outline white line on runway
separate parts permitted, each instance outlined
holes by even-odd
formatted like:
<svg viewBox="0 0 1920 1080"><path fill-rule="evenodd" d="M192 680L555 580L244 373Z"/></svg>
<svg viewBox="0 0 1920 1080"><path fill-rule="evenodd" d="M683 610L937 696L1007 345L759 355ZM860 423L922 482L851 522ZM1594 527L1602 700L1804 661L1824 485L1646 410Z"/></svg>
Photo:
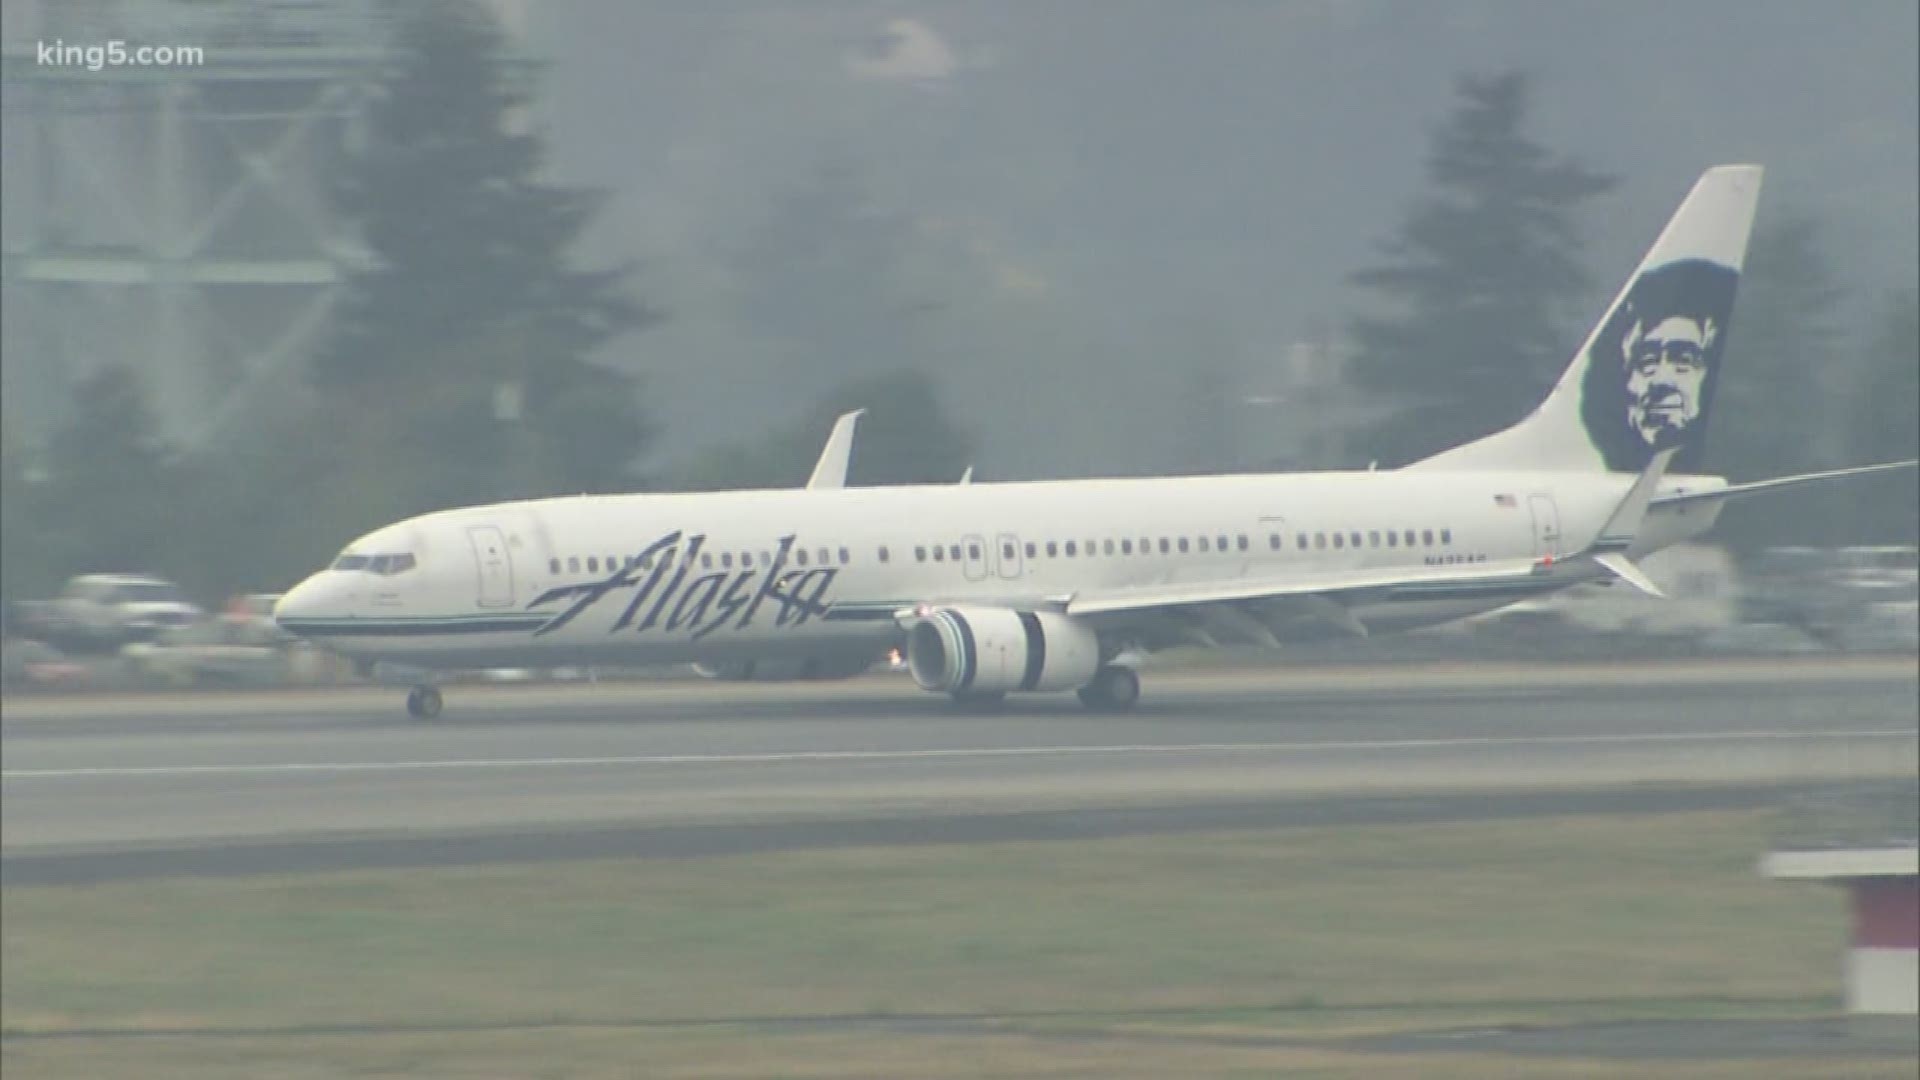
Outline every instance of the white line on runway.
<svg viewBox="0 0 1920 1080"><path fill-rule="evenodd" d="M1493 747L1674 744L1755 741L1804 741L1846 739L1917 739L1920 732L1896 729L1817 732L1769 730L1709 733L1655 733L1624 735L1477 737L1466 738L1320 742L1082 745L891 750L839 750L717 754L686 754L551 758L465 759L387 762L286 763L3 770L0 780L20 780L198 775L246 775L483 769L523 767L562 768L624 766L716 765L1097 755L1276 753L1319 753L1343 751L1399 751Z"/></svg>

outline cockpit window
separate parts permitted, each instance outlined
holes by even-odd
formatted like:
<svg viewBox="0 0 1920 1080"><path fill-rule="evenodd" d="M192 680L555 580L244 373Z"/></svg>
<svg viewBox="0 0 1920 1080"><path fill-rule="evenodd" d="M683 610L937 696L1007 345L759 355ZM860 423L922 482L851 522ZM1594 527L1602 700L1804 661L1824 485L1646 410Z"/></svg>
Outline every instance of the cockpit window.
<svg viewBox="0 0 1920 1080"><path fill-rule="evenodd" d="M415 556L411 553L382 555L342 555L332 564L332 569L346 571L363 570L384 576L391 576L411 570L417 565Z"/></svg>

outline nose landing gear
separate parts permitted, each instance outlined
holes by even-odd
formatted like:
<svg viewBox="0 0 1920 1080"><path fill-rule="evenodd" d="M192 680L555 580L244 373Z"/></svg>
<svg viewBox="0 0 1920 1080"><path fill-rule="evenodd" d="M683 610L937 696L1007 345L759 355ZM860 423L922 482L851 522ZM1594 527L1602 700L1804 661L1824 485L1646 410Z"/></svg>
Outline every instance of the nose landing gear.
<svg viewBox="0 0 1920 1080"><path fill-rule="evenodd" d="M430 719L436 717L441 713L443 705L442 695L436 687L423 685L414 687L409 691L407 699L407 710L412 717L423 719Z"/></svg>

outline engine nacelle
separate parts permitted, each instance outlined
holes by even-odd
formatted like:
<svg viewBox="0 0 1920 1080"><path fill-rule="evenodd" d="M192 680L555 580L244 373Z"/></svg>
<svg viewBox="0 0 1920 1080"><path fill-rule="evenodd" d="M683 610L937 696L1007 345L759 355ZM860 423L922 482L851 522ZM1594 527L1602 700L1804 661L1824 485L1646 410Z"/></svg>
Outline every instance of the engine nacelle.
<svg viewBox="0 0 1920 1080"><path fill-rule="evenodd" d="M914 681L925 690L955 694L1063 690L1087 685L1101 665L1098 635L1085 625L1060 614L981 607L936 608L917 617L908 627L907 662Z"/></svg>
<svg viewBox="0 0 1920 1080"><path fill-rule="evenodd" d="M878 657L863 652L858 654L841 654L806 657L773 657L694 663L694 670L704 678L726 681L794 681L847 679L860 675L869 669Z"/></svg>

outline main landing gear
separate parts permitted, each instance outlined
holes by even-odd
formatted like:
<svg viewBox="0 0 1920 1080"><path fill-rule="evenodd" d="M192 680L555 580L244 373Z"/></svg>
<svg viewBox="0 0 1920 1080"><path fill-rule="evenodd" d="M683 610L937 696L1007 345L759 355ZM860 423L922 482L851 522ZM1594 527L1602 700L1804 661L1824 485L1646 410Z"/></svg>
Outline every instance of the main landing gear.
<svg viewBox="0 0 1920 1080"><path fill-rule="evenodd" d="M1139 699L1140 685L1137 673L1130 667L1111 665L1099 669L1089 683L1077 691L1080 701L1090 710L1104 712L1123 712L1131 710Z"/></svg>
<svg viewBox="0 0 1920 1080"><path fill-rule="evenodd" d="M433 686L421 685L413 688L409 691L407 699L407 710L412 717L423 719L430 719L438 716L442 712L443 700L440 691Z"/></svg>

